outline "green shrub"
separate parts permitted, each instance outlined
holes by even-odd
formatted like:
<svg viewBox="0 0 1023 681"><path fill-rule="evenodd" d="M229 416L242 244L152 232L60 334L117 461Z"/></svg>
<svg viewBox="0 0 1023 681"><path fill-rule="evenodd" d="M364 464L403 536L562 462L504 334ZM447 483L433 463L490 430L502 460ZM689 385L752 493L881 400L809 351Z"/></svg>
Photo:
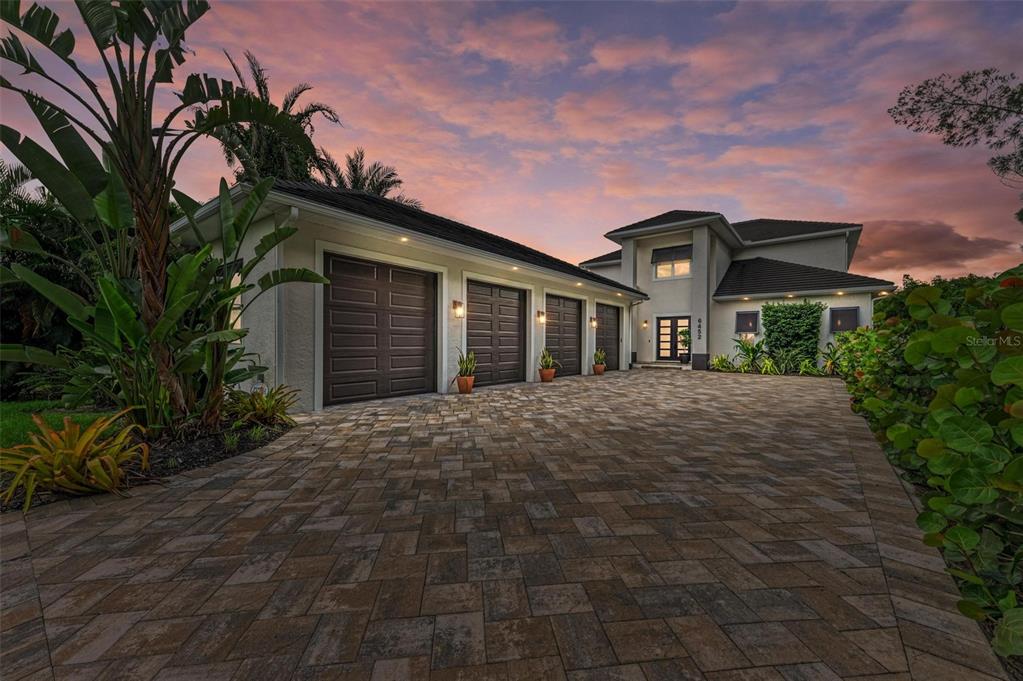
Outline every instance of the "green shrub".
<svg viewBox="0 0 1023 681"><path fill-rule="evenodd" d="M734 341L737 353L735 358L737 362L736 370L742 373L760 373L763 362L767 357L767 353L764 339L755 342L741 338L736 338Z"/></svg>
<svg viewBox="0 0 1023 681"><path fill-rule="evenodd" d="M822 312L826 307L823 303L804 300L798 303L768 303L762 306L761 313L766 344L772 355L785 351L793 351L798 357L796 364L803 359L816 359L818 351Z"/></svg>
<svg viewBox="0 0 1023 681"><path fill-rule="evenodd" d="M297 402L299 391L280 384L266 392L254 391L232 390L228 394L225 406L226 415L233 421L234 428L244 425L259 425L274 429L295 426L295 421L288 414L288 410Z"/></svg>
<svg viewBox="0 0 1023 681"><path fill-rule="evenodd" d="M810 376L821 376L823 371L818 367L816 362L810 359L803 359L799 366L798 371L799 375Z"/></svg>
<svg viewBox="0 0 1023 681"><path fill-rule="evenodd" d="M975 619L996 621L994 648L1001 655L1023 655L1023 610L1020 606L1023 552L1023 265L994 278L939 279L926 286L914 281L896 295L877 303L874 329L858 329L841 336L838 367L853 397L854 410L865 415L892 460L910 481L927 490L923 497L927 509L916 518L926 544L940 548L961 590L960 612Z"/></svg>
<svg viewBox="0 0 1023 681"><path fill-rule="evenodd" d="M728 355L720 354L715 356L711 359L710 366L711 370L722 372L735 372L735 367L731 359Z"/></svg>
<svg viewBox="0 0 1023 681"><path fill-rule="evenodd" d="M780 374L797 373L802 362L810 359L804 357L798 349L794 348L783 348L769 353L770 357Z"/></svg>
<svg viewBox="0 0 1023 681"><path fill-rule="evenodd" d="M3 500L8 503L19 488L24 488L24 510L28 511L37 488L77 495L104 492L120 493L120 489L126 485L124 466L138 459L142 470L148 468L149 445L135 439L136 432L141 430L136 424L119 429L113 428L116 421L126 414L126 410L119 413L97 419L84 428L69 417L64 418L63 427L59 430L52 428L38 414L32 417L40 434L30 434L31 443L0 450L0 470L13 475ZM105 436L112 429L114 434Z"/></svg>

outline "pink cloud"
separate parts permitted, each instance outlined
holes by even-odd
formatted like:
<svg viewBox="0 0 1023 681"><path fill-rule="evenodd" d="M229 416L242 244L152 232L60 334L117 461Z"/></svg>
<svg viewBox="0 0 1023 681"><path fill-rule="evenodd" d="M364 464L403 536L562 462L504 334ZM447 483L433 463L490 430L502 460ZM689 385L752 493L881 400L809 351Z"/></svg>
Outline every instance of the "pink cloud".
<svg viewBox="0 0 1023 681"><path fill-rule="evenodd" d="M563 35L561 26L539 10L530 10L487 20L480 23L471 21L462 26L459 41L450 47L459 53L475 53L487 59L505 62L514 66L535 70L544 70L564 64L569 58L568 44Z"/></svg>
<svg viewBox="0 0 1023 681"><path fill-rule="evenodd" d="M629 94L609 89L590 93L574 92L567 93L558 100L556 107L556 117L566 134L577 139L592 140L608 143L635 141L666 130L678 124L678 118L672 113L649 103L649 96L645 99L638 93Z"/></svg>

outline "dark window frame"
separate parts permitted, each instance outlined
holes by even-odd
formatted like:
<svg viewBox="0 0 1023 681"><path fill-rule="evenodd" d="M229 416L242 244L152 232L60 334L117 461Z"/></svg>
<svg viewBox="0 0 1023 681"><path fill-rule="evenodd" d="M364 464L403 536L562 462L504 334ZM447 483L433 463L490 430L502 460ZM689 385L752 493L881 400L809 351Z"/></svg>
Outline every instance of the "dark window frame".
<svg viewBox="0 0 1023 681"><path fill-rule="evenodd" d="M736 311L735 315L735 333L753 333L754 335L759 334L759 330L760 310L752 310L750 311ZM753 330L746 328L740 328L740 315L755 315L755 320Z"/></svg>
<svg viewBox="0 0 1023 681"><path fill-rule="evenodd" d="M856 329L859 325L859 313L860 309L857 305L850 307L831 307L829 313L829 330L831 334L840 333ZM836 328L836 312L843 313L853 313L854 317L854 322L851 326L843 328Z"/></svg>

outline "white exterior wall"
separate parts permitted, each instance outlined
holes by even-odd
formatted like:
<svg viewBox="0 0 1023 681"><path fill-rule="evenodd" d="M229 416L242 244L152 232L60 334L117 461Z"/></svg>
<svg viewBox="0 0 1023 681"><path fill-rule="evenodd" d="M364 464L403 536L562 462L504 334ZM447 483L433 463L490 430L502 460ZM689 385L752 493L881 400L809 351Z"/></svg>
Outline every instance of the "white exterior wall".
<svg viewBox="0 0 1023 681"><path fill-rule="evenodd" d="M585 268L593 273L613 280L622 283L622 267L620 262L613 262L615 263L586 265Z"/></svg>
<svg viewBox="0 0 1023 681"><path fill-rule="evenodd" d="M793 303L805 300L822 302L828 307L822 312L819 345L822 349L835 338L830 332L830 318L829 311L831 307L842 308L859 307L859 322L861 326L869 326L871 321L871 293L858 293L839 296L835 295L798 297L791 299L783 298L755 299L748 301L740 301L712 302L710 352L712 356L722 354L735 356L734 340L737 336L735 329L735 312L760 311L764 304L773 303ZM763 320L761 314L757 340L763 339Z"/></svg>
<svg viewBox="0 0 1023 681"><path fill-rule="evenodd" d="M733 253L733 259L747 259L760 257L835 270L844 272L848 270L848 252L847 237L843 234L831 237L787 242L744 248Z"/></svg>
<svg viewBox="0 0 1023 681"><path fill-rule="evenodd" d="M583 299L582 374L592 374L591 356L595 349L595 331L587 324L590 317L595 316L597 302L619 306L621 310L621 346L622 368L627 368L631 350L629 298L579 278L534 269L527 265L480 254L459 253L448 241L438 243L412 233L369 226L355 219L350 221L302 211L293 226L298 227L298 233L284 243L284 267L304 267L323 272L323 253L330 252L436 272L438 277L438 322L437 345L440 350L436 383L439 393L452 390L451 379L457 372L457 348L465 348L465 319L455 319L451 312L452 300L466 301L466 283L468 279L488 281L526 290L526 359L527 381L538 380L536 363L544 342L544 326L537 322L536 311L544 308L545 295L549 293ZM283 287L283 313L285 321L283 381L300 391L300 409L316 409L322 405L323 315L323 286L292 284ZM400 234L407 234L409 242L400 242Z"/></svg>
<svg viewBox="0 0 1023 681"><path fill-rule="evenodd" d="M670 234L627 240L623 243L623 254L628 250L635 250L635 282L623 282L647 293L651 298L633 307L633 334L638 362L655 362L655 346L656 318L666 316L693 316L693 278L697 270L697 253L694 254L690 277L655 281L651 259L653 249L674 246L693 244L693 230L686 230ZM693 343L696 347L695 318L690 321L694 328ZM644 320L648 324L643 328Z"/></svg>
<svg viewBox="0 0 1023 681"><path fill-rule="evenodd" d="M243 294L241 301L242 306L252 304L243 312L241 324L249 330L242 342L247 352L255 354L255 364L266 367L265 380L269 385L279 382L278 369L278 330L276 322L277 296L282 294L280 286L256 297L260 289L256 285L253 289ZM252 223L238 256L244 263L248 263L254 256L254 248L263 237L274 229L276 217L270 215ZM255 285L259 278L268 272L279 267L276 260L279 252L279 246L265 256L264 260L252 271L247 280L249 284ZM221 241L212 242L213 251L219 256L221 252Z"/></svg>

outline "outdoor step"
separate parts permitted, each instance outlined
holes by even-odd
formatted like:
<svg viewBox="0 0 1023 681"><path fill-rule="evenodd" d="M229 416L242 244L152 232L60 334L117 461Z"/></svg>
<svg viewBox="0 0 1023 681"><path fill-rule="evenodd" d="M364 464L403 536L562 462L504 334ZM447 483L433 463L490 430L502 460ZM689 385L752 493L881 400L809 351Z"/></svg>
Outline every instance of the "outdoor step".
<svg viewBox="0 0 1023 681"><path fill-rule="evenodd" d="M690 370L691 370L692 366L691 364L684 364L674 361L656 361L654 362L635 362L631 363L631 368L648 369Z"/></svg>

